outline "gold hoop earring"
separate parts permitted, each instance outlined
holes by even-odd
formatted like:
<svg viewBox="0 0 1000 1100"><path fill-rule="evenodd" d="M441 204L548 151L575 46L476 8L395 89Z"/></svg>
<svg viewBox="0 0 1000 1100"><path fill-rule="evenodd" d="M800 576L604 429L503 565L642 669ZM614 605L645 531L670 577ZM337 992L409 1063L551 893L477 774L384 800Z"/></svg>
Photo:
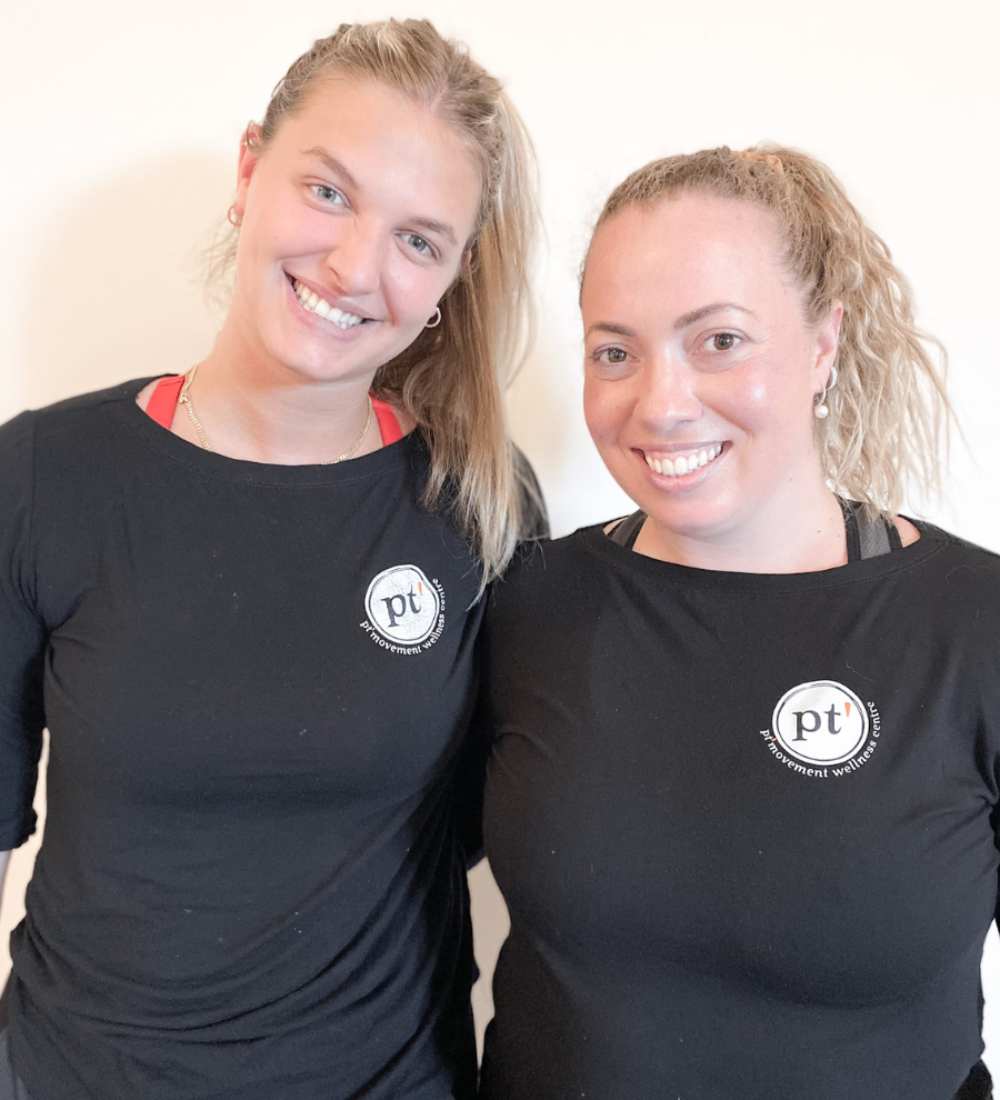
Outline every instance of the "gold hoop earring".
<svg viewBox="0 0 1000 1100"><path fill-rule="evenodd" d="M436 307L435 312L431 319L425 324L424 328L436 328L441 323L442 317L442 313L440 307Z"/></svg>
<svg viewBox="0 0 1000 1100"><path fill-rule="evenodd" d="M259 145L259 125L255 122L251 121L247 125L244 131L241 144L246 148L252 150L256 149Z"/></svg>
<svg viewBox="0 0 1000 1100"><path fill-rule="evenodd" d="M231 226L238 229L241 225L243 216L237 209L235 204L232 204L228 209L226 215L227 220Z"/></svg>

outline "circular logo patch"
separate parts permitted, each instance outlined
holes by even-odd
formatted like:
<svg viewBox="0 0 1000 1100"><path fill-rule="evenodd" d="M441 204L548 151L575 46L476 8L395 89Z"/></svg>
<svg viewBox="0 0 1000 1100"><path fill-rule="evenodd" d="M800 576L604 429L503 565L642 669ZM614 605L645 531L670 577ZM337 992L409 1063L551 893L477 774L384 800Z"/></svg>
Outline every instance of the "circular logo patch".
<svg viewBox="0 0 1000 1100"><path fill-rule="evenodd" d="M838 682L823 680L801 684L786 692L774 709L772 721L773 735L787 753L803 762L822 765L845 763L862 749L869 734L869 717L867 709L852 691Z"/></svg>
<svg viewBox="0 0 1000 1100"><path fill-rule="evenodd" d="M418 567L409 564L391 567L379 573L370 583L365 598L365 606L370 622L383 637L393 642L409 645L419 644L429 637L434 630L441 610L439 593Z"/></svg>

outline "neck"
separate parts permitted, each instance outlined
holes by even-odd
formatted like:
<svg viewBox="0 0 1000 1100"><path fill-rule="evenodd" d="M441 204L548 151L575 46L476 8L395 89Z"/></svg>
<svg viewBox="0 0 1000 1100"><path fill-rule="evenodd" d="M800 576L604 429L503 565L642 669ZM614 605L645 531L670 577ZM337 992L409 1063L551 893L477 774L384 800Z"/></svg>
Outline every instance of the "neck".
<svg viewBox="0 0 1000 1100"><path fill-rule="evenodd" d="M723 530L691 535L669 529L650 517L643 526L634 547L637 552L678 564L720 571L759 573L792 573L817 571L844 565L847 560L844 520L838 500L819 477L806 491L777 494L747 517Z"/></svg>
<svg viewBox="0 0 1000 1100"><path fill-rule="evenodd" d="M317 380L257 354L240 340L232 325L226 322L209 356L200 364L191 395L211 449L228 457L282 465L316 464L334 461L356 444L368 417L368 395L373 376L368 374L332 380ZM378 426L371 422L352 456L363 455L379 446Z"/></svg>

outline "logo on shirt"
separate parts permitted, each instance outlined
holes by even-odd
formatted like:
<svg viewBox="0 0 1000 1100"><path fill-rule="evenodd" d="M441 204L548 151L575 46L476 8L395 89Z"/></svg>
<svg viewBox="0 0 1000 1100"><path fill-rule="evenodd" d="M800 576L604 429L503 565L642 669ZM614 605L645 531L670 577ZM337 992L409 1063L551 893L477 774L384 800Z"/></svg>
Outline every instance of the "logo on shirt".
<svg viewBox="0 0 1000 1100"><path fill-rule="evenodd" d="M818 680L797 685L783 695L774 708L770 729L761 731L769 750L778 761L793 771L811 778L836 778L853 773L866 764L876 749L881 732L880 716L874 702L865 703L845 685L831 680Z"/></svg>
<svg viewBox="0 0 1000 1100"><path fill-rule="evenodd" d="M411 564L392 566L377 574L369 584L364 603L367 618L360 624L375 644L396 653L418 653L427 649L437 641L444 629L445 615L445 601L443 588L437 579L430 580L420 568Z"/></svg>

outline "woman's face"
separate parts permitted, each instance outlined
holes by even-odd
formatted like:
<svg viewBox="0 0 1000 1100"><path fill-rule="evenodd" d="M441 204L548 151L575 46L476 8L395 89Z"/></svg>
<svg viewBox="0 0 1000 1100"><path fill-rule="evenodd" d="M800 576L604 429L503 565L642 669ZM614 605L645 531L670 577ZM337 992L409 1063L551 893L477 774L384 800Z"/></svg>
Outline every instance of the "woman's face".
<svg viewBox="0 0 1000 1100"><path fill-rule="evenodd" d="M232 320L236 323L250 352L317 381L370 375L416 339L457 274L478 213L481 183L475 159L454 130L423 106L374 80L335 76L316 84L298 110L284 117L267 147L241 149L236 207L241 218Z"/></svg>
<svg viewBox="0 0 1000 1100"><path fill-rule="evenodd" d="M649 207L630 206L613 216L598 229L589 254L581 298L585 335L585 414L591 434L610 472L629 496L663 529L681 537L708 540L742 532L777 501L789 507L823 484L814 437L813 397L824 387L835 356L840 307L818 325L807 325L801 292L782 265L779 231L770 213L750 203L695 193L682 193Z"/></svg>

